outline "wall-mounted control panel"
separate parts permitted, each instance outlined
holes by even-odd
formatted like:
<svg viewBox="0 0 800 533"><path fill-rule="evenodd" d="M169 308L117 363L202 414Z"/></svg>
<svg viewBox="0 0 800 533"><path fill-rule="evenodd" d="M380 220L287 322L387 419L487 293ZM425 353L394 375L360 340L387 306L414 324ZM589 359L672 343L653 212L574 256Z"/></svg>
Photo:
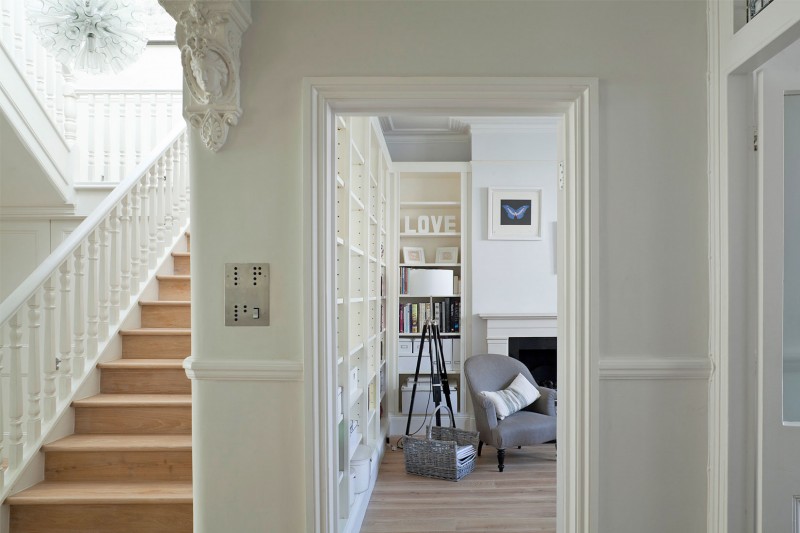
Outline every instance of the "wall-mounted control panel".
<svg viewBox="0 0 800 533"><path fill-rule="evenodd" d="M269 326L269 297L270 267L269 263L225 263L225 326Z"/></svg>

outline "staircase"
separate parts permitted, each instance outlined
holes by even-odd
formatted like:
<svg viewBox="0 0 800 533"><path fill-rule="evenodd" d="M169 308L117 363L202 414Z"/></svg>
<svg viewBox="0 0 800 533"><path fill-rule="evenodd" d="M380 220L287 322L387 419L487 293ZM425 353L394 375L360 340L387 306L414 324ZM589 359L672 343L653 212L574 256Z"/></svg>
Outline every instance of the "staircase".
<svg viewBox="0 0 800 533"><path fill-rule="evenodd" d="M158 277L159 299L155 301L139 300L142 328L122 331L122 359L98 364L101 374L101 393L94 396L73 402L75 417L74 434L44 446L45 481L9 497L11 533L175 533L192 532L191 402L191 385L182 367L182 360L190 354L190 289L189 252L173 254L174 275ZM190 236L187 231L187 251Z"/></svg>

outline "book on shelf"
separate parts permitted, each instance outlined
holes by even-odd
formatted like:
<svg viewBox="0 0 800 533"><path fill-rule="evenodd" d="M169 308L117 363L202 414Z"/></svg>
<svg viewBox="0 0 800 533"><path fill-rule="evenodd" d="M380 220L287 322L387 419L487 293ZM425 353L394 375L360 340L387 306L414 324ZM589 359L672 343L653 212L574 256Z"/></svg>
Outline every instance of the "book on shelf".
<svg viewBox="0 0 800 533"><path fill-rule="evenodd" d="M400 304L399 315L399 333L409 334L420 333L428 318L438 324L441 333L458 333L460 329L460 298L446 298L432 303L408 303Z"/></svg>

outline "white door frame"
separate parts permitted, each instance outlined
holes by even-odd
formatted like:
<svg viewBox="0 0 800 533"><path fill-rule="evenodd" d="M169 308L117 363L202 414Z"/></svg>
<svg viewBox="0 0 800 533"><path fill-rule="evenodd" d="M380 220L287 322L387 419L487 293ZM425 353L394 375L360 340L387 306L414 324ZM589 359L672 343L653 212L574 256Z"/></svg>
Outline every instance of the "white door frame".
<svg viewBox="0 0 800 533"><path fill-rule="evenodd" d="M599 173L598 80L594 78L305 78L303 85L303 137L305 237L304 255L305 299L305 366L308 370L305 395L306 430L304 455L306 476L308 530L329 533L337 520L335 502L336 464L333 452L336 435L333 395L335 328L334 266L335 262L335 183L333 179L334 114L422 114L510 116L544 115L561 117L560 142L565 159L564 188L559 194L558 263L558 283L560 415L558 426L557 507L558 533L590 533L597 530L599 402L598 385Z"/></svg>

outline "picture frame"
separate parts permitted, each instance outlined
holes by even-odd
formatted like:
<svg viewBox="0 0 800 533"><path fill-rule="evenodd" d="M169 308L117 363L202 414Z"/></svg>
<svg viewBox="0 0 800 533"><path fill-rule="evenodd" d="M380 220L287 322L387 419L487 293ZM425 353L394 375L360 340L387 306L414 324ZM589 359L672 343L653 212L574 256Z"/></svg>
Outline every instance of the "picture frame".
<svg viewBox="0 0 800 533"><path fill-rule="evenodd" d="M459 247L438 247L436 250L436 255L435 262L443 264L458 264Z"/></svg>
<svg viewBox="0 0 800 533"><path fill-rule="evenodd" d="M404 263L408 265L421 265L425 264L425 253L424 248L420 247L403 247L403 253Z"/></svg>
<svg viewBox="0 0 800 533"><path fill-rule="evenodd" d="M488 188L488 240L542 240L541 217L542 188Z"/></svg>

